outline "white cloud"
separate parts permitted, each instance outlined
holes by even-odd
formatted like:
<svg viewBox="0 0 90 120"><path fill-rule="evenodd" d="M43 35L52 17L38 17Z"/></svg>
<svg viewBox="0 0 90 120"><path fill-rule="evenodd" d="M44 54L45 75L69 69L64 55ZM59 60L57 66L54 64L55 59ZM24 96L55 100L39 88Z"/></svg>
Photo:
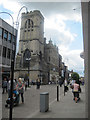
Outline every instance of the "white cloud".
<svg viewBox="0 0 90 120"><path fill-rule="evenodd" d="M0 6L3 2L3 0L0 0Z"/></svg>
<svg viewBox="0 0 90 120"><path fill-rule="evenodd" d="M3 6L5 8L9 10L15 12L13 13L18 12L18 9L20 9L20 7L19 3L18 3L14 1L4 0L0 0L2 2L0 2Z"/></svg>
<svg viewBox="0 0 90 120"><path fill-rule="evenodd" d="M54 40L59 42L55 42L57 43L64 44L62 45L67 45L67 46L71 44L72 40L73 42L77 36L77 34L75 33L70 32L70 30L66 27L66 23L65 22L67 19L64 15L59 14L53 15L48 18L45 18L45 35L49 41L50 36L52 39L53 37L52 42Z"/></svg>
<svg viewBox="0 0 90 120"><path fill-rule="evenodd" d="M6 10L7 8L7 11L3 11L1 12L6 12L10 13L11 14L14 20L14 24L16 22L18 13L21 7L20 4L14 1L4 0L0 0L0 5L2 5ZM5 21L9 23L11 26L12 24L12 19L9 15L8 19L5 19ZM20 15L19 18L21 15L20 13ZM12 12L10 12L10 11L11 11ZM9 11L9 12L8 12L8 11Z"/></svg>
<svg viewBox="0 0 90 120"><path fill-rule="evenodd" d="M82 50L71 50L67 47L62 46L62 47L59 52L60 52L63 57L63 62L64 60L66 67L67 65L69 69L72 70L73 69L75 71L83 72L84 65L84 61L81 57L80 59L80 52L81 54Z"/></svg>

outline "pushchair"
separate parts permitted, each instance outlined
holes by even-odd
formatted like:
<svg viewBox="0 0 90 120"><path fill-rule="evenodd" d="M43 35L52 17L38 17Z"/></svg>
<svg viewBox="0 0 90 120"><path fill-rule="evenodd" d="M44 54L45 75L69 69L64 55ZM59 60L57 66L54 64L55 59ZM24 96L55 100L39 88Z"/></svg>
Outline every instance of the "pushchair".
<svg viewBox="0 0 90 120"><path fill-rule="evenodd" d="M19 92L17 91L13 91L13 106L17 106L19 103ZM5 107L9 107L11 102L10 98L10 94L8 98L6 101Z"/></svg>

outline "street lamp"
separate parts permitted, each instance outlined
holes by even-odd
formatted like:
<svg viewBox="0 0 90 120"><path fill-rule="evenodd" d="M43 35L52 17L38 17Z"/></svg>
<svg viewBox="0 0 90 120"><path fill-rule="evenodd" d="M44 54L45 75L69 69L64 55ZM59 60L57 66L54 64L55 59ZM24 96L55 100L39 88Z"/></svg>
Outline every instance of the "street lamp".
<svg viewBox="0 0 90 120"><path fill-rule="evenodd" d="M28 61L28 88L29 86L29 74L30 62L31 58L26 58L26 61Z"/></svg>

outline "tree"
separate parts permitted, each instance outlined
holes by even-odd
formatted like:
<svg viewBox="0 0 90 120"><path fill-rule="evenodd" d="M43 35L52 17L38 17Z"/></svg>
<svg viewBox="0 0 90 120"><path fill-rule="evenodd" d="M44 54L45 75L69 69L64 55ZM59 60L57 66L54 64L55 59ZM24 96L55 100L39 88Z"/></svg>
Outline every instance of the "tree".
<svg viewBox="0 0 90 120"><path fill-rule="evenodd" d="M71 75L71 78L74 80L79 81L79 74L77 72L73 72Z"/></svg>

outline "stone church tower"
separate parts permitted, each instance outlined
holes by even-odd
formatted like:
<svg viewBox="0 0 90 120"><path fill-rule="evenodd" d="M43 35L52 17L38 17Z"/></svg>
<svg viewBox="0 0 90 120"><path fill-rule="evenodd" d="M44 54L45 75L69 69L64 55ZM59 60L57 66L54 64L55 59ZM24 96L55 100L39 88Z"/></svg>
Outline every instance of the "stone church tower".
<svg viewBox="0 0 90 120"><path fill-rule="evenodd" d="M18 77L26 78L27 79L29 75L29 79L32 80L36 81L37 78L40 77L41 81L45 82L47 78L46 76L48 76L45 74L49 74L45 71L47 71L47 65L44 59L44 51L45 53L44 49L46 42L44 38L44 18L40 12L41 11L35 10L36 11L31 11L27 13L22 13L21 25L20 32L19 49L17 56L16 54L15 69L15 78L18 79Z"/></svg>

